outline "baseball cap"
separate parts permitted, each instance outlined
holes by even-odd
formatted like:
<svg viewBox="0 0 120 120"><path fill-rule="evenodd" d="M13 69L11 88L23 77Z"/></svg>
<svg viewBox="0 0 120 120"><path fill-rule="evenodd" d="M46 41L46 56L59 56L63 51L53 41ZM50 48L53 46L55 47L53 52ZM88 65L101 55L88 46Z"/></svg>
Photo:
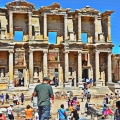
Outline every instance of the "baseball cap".
<svg viewBox="0 0 120 120"><path fill-rule="evenodd" d="M14 104L10 104L10 106L14 106Z"/></svg>
<svg viewBox="0 0 120 120"><path fill-rule="evenodd" d="M50 81L50 78L48 77L44 77L43 80Z"/></svg>

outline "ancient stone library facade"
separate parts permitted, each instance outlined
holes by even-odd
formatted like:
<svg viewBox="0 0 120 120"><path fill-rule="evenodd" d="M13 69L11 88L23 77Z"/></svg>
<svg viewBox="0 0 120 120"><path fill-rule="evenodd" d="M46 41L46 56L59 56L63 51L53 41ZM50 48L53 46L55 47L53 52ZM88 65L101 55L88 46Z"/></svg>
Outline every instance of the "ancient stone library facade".
<svg viewBox="0 0 120 120"><path fill-rule="evenodd" d="M75 78L76 82L81 82L83 78L92 78L95 84L99 82L103 85L112 82L112 49L113 45L111 39L111 15L114 11L106 11L102 13L95 9L88 6L84 8L77 9L73 11L69 8L61 8L60 4L54 3L49 6L43 6L36 10L34 5L28 2L19 0L6 3L6 8L0 8L0 79L1 77L0 83L5 84L12 83L16 79L24 77L25 85L28 83L33 83L40 79L41 81L44 76L49 76L52 80L54 76L58 77L60 85L64 82L70 82L72 78ZM54 43L51 43L50 38L50 34L55 33ZM87 36L85 42L83 35ZM117 78L120 79L120 74ZM120 61L119 64L120 67Z"/></svg>

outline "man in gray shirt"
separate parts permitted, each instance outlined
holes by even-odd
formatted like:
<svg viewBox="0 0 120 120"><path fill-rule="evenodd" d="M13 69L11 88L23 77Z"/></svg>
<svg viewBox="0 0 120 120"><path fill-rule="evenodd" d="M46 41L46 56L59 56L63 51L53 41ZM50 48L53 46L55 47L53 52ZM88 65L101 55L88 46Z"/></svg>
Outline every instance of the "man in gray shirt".
<svg viewBox="0 0 120 120"><path fill-rule="evenodd" d="M37 102L39 110L39 120L49 120L50 114L50 98L53 98L54 97L53 93L53 89L52 88L49 84L50 80L48 77L44 77L43 79L43 83L37 85L34 90L33 96L37 96L37 100L39 100Z"/></svg>

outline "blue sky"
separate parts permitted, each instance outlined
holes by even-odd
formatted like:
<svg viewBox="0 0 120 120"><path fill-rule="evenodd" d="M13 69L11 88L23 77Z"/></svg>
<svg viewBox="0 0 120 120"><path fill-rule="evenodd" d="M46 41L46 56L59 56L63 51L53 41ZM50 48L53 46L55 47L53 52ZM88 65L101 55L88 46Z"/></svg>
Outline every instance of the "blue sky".
<svg viewBox="0 0 120 120"><path fill-rule="evenodd" d="M50 5L54 2L56 2L60 3L62 8L71 8L73 10L82 8L86 6L87 5L88 5L92 8L94 8L100 11L101 12L103 12L107 10L112 10L116 11L112 14L111 19L111 31L112 41L114 45L115 43L115 46L113 50L113 53L120 54L120 48L118 47L120 44L120 0L114 0L116 1L110 0L27 0L27 2L29 2L33 3L36 7L36 9L38 9L42 6L46 6ZM7 2L11 2L11 0L0 0L0 7L4 7Z"/></svg>

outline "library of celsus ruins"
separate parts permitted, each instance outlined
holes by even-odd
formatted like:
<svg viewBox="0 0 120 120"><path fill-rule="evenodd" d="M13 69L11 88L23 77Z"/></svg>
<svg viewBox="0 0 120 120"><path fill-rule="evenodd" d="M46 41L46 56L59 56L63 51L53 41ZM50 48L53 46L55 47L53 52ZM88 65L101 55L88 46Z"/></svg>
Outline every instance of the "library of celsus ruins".
<svg viewBox="0 0 120 120"><path fill-rule="evenodd" d="M79 8L72 12L70 8L62 8L59 3L54 3L49 6L43 6L36 10L34 5L25 1L20 0L7 3L5 8L0 8L0 84L3 88L7 85L11 83L15 83L14 81L20 78L24 78L24 86L31 84L35 82L39 79L40 81L46 76L50 77L51 80L54 77L58 77L60 85L71 82L71 78L75 78L76 83L80 83L82 79L93 78L94 85L99 84L103 86L108 84L112 82L112 52L113 44L111 38L111 14L115 11L106 11L102 13L95 9L88 6L84 8ZM54 35L53 44L50 40L50 35ZM116 78L120 79L120 74ZM118 64L120 65L120 59ZM120 66L119 70L120 72Z"/></svg>

